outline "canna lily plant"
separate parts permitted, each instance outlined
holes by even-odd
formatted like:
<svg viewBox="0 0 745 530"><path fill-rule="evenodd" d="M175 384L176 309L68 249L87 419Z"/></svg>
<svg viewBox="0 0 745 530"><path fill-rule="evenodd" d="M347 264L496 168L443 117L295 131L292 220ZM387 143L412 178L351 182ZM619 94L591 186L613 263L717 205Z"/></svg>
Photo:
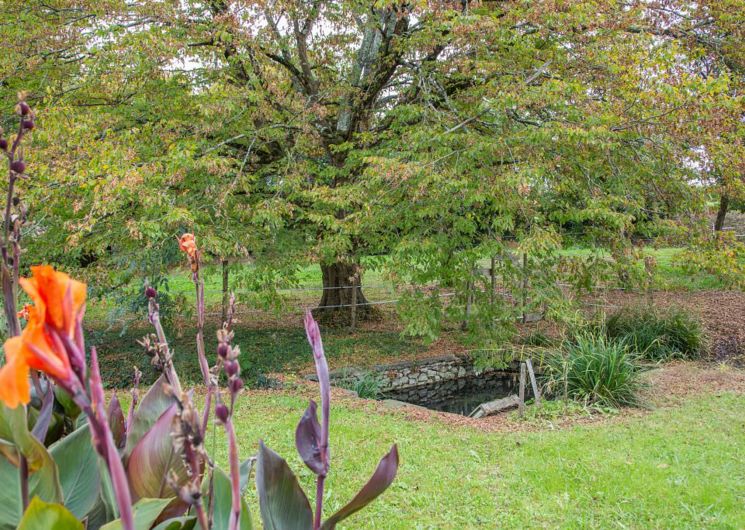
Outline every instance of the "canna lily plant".
<svg viewBox="0 0 745 530"><path fill-rule="evenodd" d="M296 448L303 462L317 476L314 509L286 461L260 441L257 454L241 463L234 420L235 405L243 390L239 346L233 343L234 298L216 338L216 364L209 366L204 339L204 284L200 276L201 258L194 234L182 234L177 243L189 261L196 294L197 316L196 351L206 393L201 410L192 390L183 389L173 362L173 355L161 324L157 290L145 287L153 332L139 342L161 377L140 396L140 373L135 367L130 404L126 414L115 393L107 401L95 347L87 348L83 326L87 286L48 265L31 267L31 278L20 278L20 235L27 213L15 192L17 183L27 178L21 143L35 125L35 115L21 95L17 109L19 128L11 142L0 132L0 149L8 159L8 193L3 222L0 268L8 338L4 345L5 360L0 369L0 481L0 530L19 528L24 529L187 530L192 529L245 530L253 527L244 496L253 466L263 529L329 530L379 496L393 482L399 465L396 445L381 461L370 479L347 505L323 520L324 483L330 470L329 434L331 398L328 369L319 328L309 311L303 322L313 354L320 387L321 418L315 401L311 400L295 431ZM218 468L205 446L207 431L222 427L228 446L228 471ZM18 287L33 301L17 312Z"/></svg>

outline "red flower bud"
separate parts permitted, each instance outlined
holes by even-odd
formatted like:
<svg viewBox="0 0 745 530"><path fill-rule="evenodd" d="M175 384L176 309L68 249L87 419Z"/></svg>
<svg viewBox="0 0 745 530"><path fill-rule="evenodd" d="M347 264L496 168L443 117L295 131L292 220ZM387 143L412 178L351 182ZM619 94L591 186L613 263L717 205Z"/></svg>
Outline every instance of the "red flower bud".
<svg viewBox="0 0 745 530"><path fill-rule="evenodd" d="M22 123L22 127L25 129L30 130L34 129L35 125L33 121L34 120L24 120Z"/></svg>
<svg viewBox="0 0 745 530"><path fill-rule="evenodd" d="M145 290L145 294L147 298L154 298L158 295L156 289L151 286L147 286Z"/></svg>
<svg viewBox="0 0 745 530"><path fill-rule="evenodd" d="M26 165L23 161L19 160L18 160L11 163L10 168L13 172L20 174L24 173L25 169L26 169Z"/></svg>
<svg viewBox="0 0 745 530"><path fill-rule="evenodd" d="M235 378L237 379L231 379L229 382L229 387L231 391L233 394L237 394L242 388L243 390L244 385L243 381L239 378Z"/></svg>
<svg viewBox="0 0 745 530"><path fill-rule="evenodd" d="M237 361L230 360L225 362L225 370L226 374L230 377L236 376L238 374L239 370L239 365Z"/></svg>
<svg viewBox="0 0 745 530"><path fill-rule="evenodd" d="M222 403L218 403L215 408L215 413L219 421L223 423L227 422L229 416L229 412L227 406Z"/></svg>
<svg viewBox="0 0 745 530"><path fill-rule="evenodd" d="M29 114L31 110L28 104L24 101L23 101L19 103L19 109L21 116L25 116Z"/></svg>
<svg viewBox="0 0 745 530"><path fill-rule="evenodd" d="M7 150L8 146L8 141L4 138L0 138L0 149L5 150Z"/></svg>
<svg viewBox="0 0 745 530"><path fill-rule="evenodd" d="M218 344L217 352L220 357L224 359L226 358L230 350L230 348L227 343L222 343Z"/></svg>

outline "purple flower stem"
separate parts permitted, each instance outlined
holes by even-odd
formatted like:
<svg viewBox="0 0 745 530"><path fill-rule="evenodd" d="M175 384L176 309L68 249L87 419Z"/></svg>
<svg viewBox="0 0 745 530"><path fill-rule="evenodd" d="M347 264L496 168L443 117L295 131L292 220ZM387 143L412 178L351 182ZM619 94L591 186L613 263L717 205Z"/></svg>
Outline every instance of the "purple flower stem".
<svg viewBox="0 0 745 530"><path fill-rule="evenodd" d="M149 302L149 320L155 329L159 344L159 347L164 348L163 354L166 358L165 360L164 373L168 382L173 388L176 395L181 395L182 389L178 375L173 365L172 356L165 333L162 326L159 315L159 306L153 297Z"/></svg>
<svg viewBox="0 0 745 530"><path fill-rule="evenodd" d="M80 405L88 417L94 437L95 446L106 463L109 470L122 524L123 530L135 530L132 508L132 499L126 475L113 439L105 413L105 401L96 349L92 348L91 353L90 388L91 398L89 402L80 385L79 390L73 394L81 401Z"/></svg>
<svg viewBox="0 0 745 530"><path fill-rule="evenodd" d="M320 452L324 467L322 472L318 474L316 488L316 506L313 530L320 530L323 507L323 499L325 480L329 467L328 449L329 445L330 401L330 389L329 372L319 328L310 311L307 310L304 321L307 337L312 349L320 388L322 408Z"/></svg>
<svg viewBox="0 0 745 530"><path fill-rule="evenodd" d="M19 469L20 482L21 496L23 509L24 513L29 503L29 495L28 474L29 476L28 463L26 456L21 456L20 460Z"/></svg>
<svg viewBox="0 0 745 530"><path fill-rule="evenodd" d="M231 510L228 530L238 530L239 526L241 507L240 476L240 468L236 435L232 421L232 417L229 417L227 421L224 425L229 442L229 459L232 499Z"/></svg>
<svg viewBox="0 0 745 530"><path fill-rule="evenodd" d="M200 469L198 457L190 442L185 444L185 452L191 471L192 480L195 484L198 491L201 478ZM209 521L202 502L198 497L192 505L195 511L197 519L202 529L210 529Z"/></svg>

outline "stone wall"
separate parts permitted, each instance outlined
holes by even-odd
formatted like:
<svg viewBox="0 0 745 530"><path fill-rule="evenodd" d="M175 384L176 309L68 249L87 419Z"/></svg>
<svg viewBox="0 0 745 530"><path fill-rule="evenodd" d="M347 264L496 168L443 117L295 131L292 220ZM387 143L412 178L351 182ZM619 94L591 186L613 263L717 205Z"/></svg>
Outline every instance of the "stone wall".
<svg viewBox="0 0 745 530"><path fill-rule="evenodd" d="M330 375L332 385L351 387L357 381L371 372L377 372L380 376L380 390L383 394L408 388L461 379L473 379L475 375L482 379L491 374L502 374L512 376L519 372L519 364L515 362L503 369L488 368L481 370L476 369L472 360L469 356L447 355L413 361L407 361L384 365L378 365L368 370L362 370L355 368L344 368L332 371Z"/></svg>

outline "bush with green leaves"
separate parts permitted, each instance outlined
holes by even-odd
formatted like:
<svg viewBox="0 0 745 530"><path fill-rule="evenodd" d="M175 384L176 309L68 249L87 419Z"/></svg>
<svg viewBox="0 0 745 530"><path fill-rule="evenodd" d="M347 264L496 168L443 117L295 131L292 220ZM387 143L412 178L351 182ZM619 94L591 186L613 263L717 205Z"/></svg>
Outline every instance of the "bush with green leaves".
<svg viewBox="0 0 745 530"><path fill-rule="evenodd" d="M344 382L339 386L355 392L360 398L367 399L378 399L381 394L381 387L383 383L381 375L374 371L367 371L352 379Z"/></svg>
<svg viewBox="0 0 745 530"><path fill-rule="evenodd" d="M660 309L647 306L634 306L623 308L609 316L604 325L606 336L610 339L623 342L643 359L656 362L676 358L691 359L700 355L704 346L705 336L700 321L684 310L676 308Z"/></svg>
<svg viewBox="0 0 745 530"><path fill-rule="evenodd" d="M548 395L578 401L583 403L614 407L629 406L637 406L641 404L640 392L643 388L643 382L641 378L641 368L637 361L637 355L624 343L611 340L600 334L582 333L570 340L566 341L561 349L547 356L543 365L544 388Z"/></svg>

